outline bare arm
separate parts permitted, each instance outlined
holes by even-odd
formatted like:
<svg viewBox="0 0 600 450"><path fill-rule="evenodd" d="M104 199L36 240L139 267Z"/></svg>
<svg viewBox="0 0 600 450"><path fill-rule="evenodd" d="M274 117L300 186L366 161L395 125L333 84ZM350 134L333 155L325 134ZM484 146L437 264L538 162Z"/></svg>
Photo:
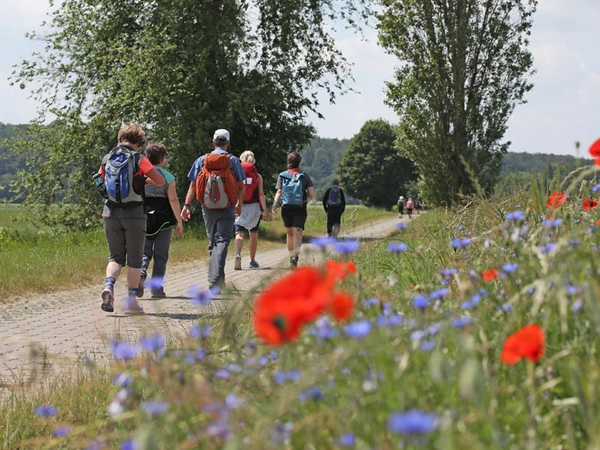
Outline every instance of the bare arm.
<svg viewBox="0 0 600 450"><path fill-rule="evenodd" d="M280 188L276 193L274 199L274 201L272 207L272 211L275 215L277 212L277 206L279 203L282 193Z"/></svg>
<svg viewBox="0 0 600 450"><path fill-rule="evenodd" d="M261 175L258 175L259 202L263 216L263 218L266 218L267 211L266 200L264 193L263 184L263 179Z"/></svg>
<svg viewBox="0 0 600 450"><path fill-rule="evenodd" d="M181 237L183 232L182 219L180 205L179 200L177 196L176 191L175 181L172 181L168 186L167 190L167 194L171 208L177 220L177 224L176 233L177 237Z"/></svg>
<svg viewBox="0 0 600 450"><path fill-rule="evenodd" d="M235 208L235 213L238 217L241 213L244 199L245 195L245 190L244 181L242 180L237 182L238 191L237 198L237 202Z"/></svg>
<svg viewBox="0 0 600 450"><path fill-rule="evenodd" d="M307 198L314 198L315 196L314 186L313 188L312 186L307 188Z"/></svg>
<svg viewBox="0 0 600 450"><path fill-rule="evenodd" d="M195 197L195 183L196 182L192 181L189 186L188 191L186 194L184 205L183 209L181 213L181 216L184 221L188 221L191 217L191 213L190 209L187 205L191 205Z"/></svg>

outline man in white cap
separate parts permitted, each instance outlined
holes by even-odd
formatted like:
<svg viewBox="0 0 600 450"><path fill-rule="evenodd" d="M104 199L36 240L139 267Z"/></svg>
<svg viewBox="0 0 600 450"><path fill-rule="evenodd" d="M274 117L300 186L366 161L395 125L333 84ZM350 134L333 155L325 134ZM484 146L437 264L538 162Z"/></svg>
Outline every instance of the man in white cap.
<svg viewBox="0 0 600 450"><path fill-rule="evenodd" d="M210 155L227 155L229 162L237 187L237 198L222 209L215 209L202 204L202 212L207 234L209 241L209 247L210 261L208 275L209 288L223 287L225 282L225 265L229 243L233 236L235 217L241 213L244 197L244 185L245 175L239 159L227 152L230 145L230 133L224 129L217 129L214 134L212 142L214 149L210 154L203 155L196 160L189 172L190 186L186 195L185 202L181 215L183 220L188 221L191 216L191 204L196 196L196 183L198 176L202 171L205 161ZM208 160L212 162L212 156Z"/></svg>

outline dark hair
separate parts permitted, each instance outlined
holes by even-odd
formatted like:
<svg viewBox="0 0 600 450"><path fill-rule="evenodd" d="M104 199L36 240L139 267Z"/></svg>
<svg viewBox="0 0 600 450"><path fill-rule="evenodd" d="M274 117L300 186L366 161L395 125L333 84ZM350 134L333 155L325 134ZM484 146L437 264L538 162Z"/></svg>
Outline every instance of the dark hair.
<svg viewBox="0 0 600 450"><path fill-rule="evenodd" d="M149 143L145 151L146 156L153 165L157 165L161 163L163 159L166 155L167 151L166 147L160 142L154 143Z"/></svg>
<svg viewBox="0 0 600 450"><path fill-rule="evenodd" d="M294 151L290 153L289 153L287 157L287 165L288 169L298 169L301 163L302 157L298 152Z"/></svg>
<svg viewBox="0 0 600 450"><path fill-rule="evenodd" d="M339 178L338 180L337 178L333 180L332 185L339 186L340 182L339 183Z"/></svg>

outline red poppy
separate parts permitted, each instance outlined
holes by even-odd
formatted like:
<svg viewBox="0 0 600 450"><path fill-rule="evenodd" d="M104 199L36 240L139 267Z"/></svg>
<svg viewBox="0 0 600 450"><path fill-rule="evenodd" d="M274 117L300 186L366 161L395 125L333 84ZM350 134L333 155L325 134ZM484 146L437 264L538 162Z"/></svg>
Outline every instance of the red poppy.
<svg viewBox="0 0 600 450"><path fill-rule="evenodd" d="M302 326L313 321L326 311L330 311L337 320L345 320L351 316L354 303L352 296L342 291L335 291L335 286L337 282L345 278L347 274L356 270L353 263L342 263L328 261L324 271L313 267L306 266L300 267L274 282L258 295L255 305L254 314L254 326L257 336L267 343L273 345L279 345L296 339L300 333Z"/></svg>
<svg viewBox="0 0 600 450"><path fill-rule="evenodd" d="M595 208L598 206L598 202L592 199L588 198L586 199L584 199L582 206L585 211L590 210Z"/></svg>
<svg viewBox="0 0 600 450"><path fill-rule="evenodd" d="M600 165L600 139L598 139L591 145L588 151L594 160L595 165Z"/></svg>
<svg viewBox="0 0 600 450"><path fill-rule="evenodd" d="M503 362L508 365L514 365L522 358L535 362L539 361L545 351L545 337L544 332L541 327L536 324L532 324L523 327L518 331L508 337L505 341L500 357Z"/></svg>
<svg viewBox="0 0 600 450"><path fill-rule="evenodd" d="M496 269L487 269L482 272L482 277L484 281L491 281L496 279L498 275L498 270Z"/></svg>
<svg viewBox="0 0 600 450"><path fill-rule="evenodd" d="M554 191L549 197L546 206L554 210L564 203L566 199L566 192Z"/></svg>

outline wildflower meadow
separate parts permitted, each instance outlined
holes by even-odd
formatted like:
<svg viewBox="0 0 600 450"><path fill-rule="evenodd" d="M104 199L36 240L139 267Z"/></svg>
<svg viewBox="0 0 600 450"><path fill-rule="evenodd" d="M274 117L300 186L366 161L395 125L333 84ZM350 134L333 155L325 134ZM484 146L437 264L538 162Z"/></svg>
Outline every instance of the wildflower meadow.
<svg viewBox="0 0 600 450"><path fill-rule="evenodd" d="M531 183L501 199L471 198L457 210L433 210L399 227L388 238L363 242L316 238L312 243L323 253L322 264L282 272L248 297L238 299L221 317L200 319L183 337L149 335L137 342L112 342L114 362L109 368L86 363L67 379L56 380L45 390L25 394L16 391L1 404L3 448L238 449L569 449L600 447L600 365L597 353L600 322L600 210L598 203L600 184L595 183L596 164L558 180L541 180L532 174ZM211 301L211 291L193 295L199 307Z"/></svg>

